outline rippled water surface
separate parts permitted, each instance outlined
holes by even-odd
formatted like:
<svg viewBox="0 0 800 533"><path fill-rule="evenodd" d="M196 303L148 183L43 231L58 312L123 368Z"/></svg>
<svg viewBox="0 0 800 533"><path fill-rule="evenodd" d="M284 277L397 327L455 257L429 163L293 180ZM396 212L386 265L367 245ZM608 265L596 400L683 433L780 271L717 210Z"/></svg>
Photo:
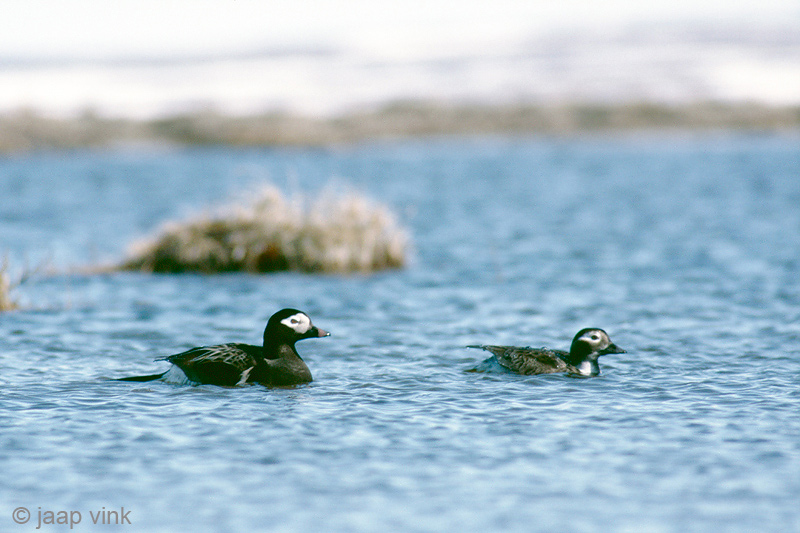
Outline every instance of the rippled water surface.
<svg viewBox="0 0 800 533"><path fill-rule="evenodd" d="M73 530L92 530L90 511L130 510L124 531L800 531L800 143L796 136L675 136L604 139L488 139L432 140L310 150L125 150L24 155L0 159L0 247L15 268L46 263L62 273L35 276L14 292L23 310L0 315L0 531L33 531L40 511L79 511L83 520ZM312 195L328 184L361 191L391 206L413 235L414 251L408 268L369 276L80 274L80 267L121 258L128 244L168 219L183 217L267 181ZM333 336L297 344L316 380L307 386L279 389L113 382L107 378L165 370L155 359L197 345L234 341L258 343L268 315L285 305L301 308ZM593 379L465 373L485 355L464 345L482 343L567 347L576 330L586 326L603 327L628 353L601 358L602 376ZM14 524L20 506L31 511L30 523Z"/></svg>

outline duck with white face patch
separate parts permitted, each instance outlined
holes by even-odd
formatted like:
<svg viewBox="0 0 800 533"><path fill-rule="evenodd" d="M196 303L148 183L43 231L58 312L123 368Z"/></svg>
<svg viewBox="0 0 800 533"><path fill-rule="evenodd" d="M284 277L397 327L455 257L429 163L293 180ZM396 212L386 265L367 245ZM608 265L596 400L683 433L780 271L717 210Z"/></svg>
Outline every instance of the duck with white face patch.
<svg viewBox="0 0 800 533"><path fill-rule="evenodd" d="M569 352L544 348L486 345L472 345L468 348L478 348L491 352L493 356L469 371L480 372L490 371L499 367L503 370L528 375L560 372L583 376L596 376L600 374L598 358L603 355L627 352L614 344L604 330L597 328L585 328L578 332L573 339Z"/></svg>
<svg viewBox="0 0 800 533"><path fill-rule="evenodd" d="M299 340L329 336L329 333L314 326L307 314L295 309L286 308L279 311L270 318L264 332L262 346L234 343L200 347L157 360L166 360L174 365L169 371L158 374L122 378L118 380L143 382L163 378L173 381L187 381L193 383L232 386L248 383L258 383L270 386L288 386L311 382L312 376L307 366L296 350L295 343Z"/></svg>

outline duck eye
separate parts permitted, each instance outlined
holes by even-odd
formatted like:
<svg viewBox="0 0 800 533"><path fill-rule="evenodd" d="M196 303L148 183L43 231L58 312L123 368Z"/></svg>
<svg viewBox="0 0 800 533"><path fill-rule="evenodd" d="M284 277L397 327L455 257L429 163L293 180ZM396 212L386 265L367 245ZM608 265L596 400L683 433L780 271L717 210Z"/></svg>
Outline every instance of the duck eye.
<svg viewBox="0 0 800 533"><path fill-rule="evenodd" d="M599 340L599 336L597 334L593 334L591 337L591 339L597 341L595 340Z"/></svg>
<svg viewBox="0 0 800 533"><path fill-rule="evenodd" d="M295 319L292 319L291 322L291 324L295 325L299 324L299 320Z"/></svg>

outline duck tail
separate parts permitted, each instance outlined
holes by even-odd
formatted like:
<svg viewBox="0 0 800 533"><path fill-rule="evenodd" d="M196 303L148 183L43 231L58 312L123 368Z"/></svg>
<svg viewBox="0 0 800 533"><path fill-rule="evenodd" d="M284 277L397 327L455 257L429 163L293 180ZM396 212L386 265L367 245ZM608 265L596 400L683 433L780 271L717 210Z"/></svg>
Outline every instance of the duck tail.
<svg viewBox="0 0 800 533"><path fill-rule="evenodd" d="M139 376L134 376L119 378L114 379L117 381L144 382L156 380L164 376L165 372L162 373Z"/></svg>

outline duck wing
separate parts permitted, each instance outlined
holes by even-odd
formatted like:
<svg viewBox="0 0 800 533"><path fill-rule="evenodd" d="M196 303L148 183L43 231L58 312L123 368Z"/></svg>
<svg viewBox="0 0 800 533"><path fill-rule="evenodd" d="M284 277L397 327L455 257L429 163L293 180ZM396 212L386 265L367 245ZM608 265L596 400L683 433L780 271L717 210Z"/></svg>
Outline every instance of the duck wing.
<svg viewBox="0 0 800 533"><path fill-rule="evenodd" d="M262 357L262 347L239 343L230 343L221 345L198 347L173 355L163 358L181 369L192 382L232 386L246 381L250 372Z"/></svg>
<svg viewBox="0 0 800 533"><path fill-rule="evenodd" d="M539 348L491 345L470 346L491 352L499 364L505 368L514 372L526 375L561 372L569 372L572 367L565 362L566 352L544 348Z"/></svg>

